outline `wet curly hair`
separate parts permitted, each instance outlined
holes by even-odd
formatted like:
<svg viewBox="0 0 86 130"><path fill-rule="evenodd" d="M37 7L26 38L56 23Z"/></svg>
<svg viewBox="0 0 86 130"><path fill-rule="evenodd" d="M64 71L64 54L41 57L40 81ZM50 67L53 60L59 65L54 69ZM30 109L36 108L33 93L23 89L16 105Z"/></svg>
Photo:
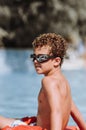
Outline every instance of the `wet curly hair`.
<svg viewBox="0 0 86 130"><path fill-rule="evenodd" d="M39 48L40 46L40 48L44 46L47 46L45 47L49 46L51 49L50 48L50 53L53 55L61 58L61 62L60 66L62 64L65 54L66 56L66 51L68 47L68 45L65 39L60 35L53 33L47 33L43 34L39 35L41 36L36 37L34 41L32 43L34 49Z"/></svg>

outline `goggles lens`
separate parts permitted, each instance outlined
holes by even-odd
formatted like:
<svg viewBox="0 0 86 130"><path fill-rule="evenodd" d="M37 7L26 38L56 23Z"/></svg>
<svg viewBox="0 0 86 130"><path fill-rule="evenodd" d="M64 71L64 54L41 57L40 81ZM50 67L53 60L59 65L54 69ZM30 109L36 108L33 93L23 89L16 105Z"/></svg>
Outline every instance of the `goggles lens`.
<svg viewBox="0 0 86 130"><path fill-rule="evenodd" d="M37 55L35 54L31 54L30 57L31 58L34 60L32 61L37 60L37 62L42 63L48 61L48 60L56 57L57 56L50 56L46 54L41 54Z"/></svg>

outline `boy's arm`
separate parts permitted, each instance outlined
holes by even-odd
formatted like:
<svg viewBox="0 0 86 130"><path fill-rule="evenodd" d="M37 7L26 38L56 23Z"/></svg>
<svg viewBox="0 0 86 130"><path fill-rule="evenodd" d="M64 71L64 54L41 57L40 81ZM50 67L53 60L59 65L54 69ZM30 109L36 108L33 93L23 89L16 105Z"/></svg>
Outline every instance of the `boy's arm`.
<svg viewBox="0 0 86 130"><path fill-rule="evenodd" d="M50 130L62 130L62 105L61 101L62 99L59 93L59 89L55 87L56 85L52 82L51 81L51 80L47 78L48 79L44 79L43 82L43 87L45 91L46 95L45 93L46 97L46 99L48 102L50 109Z"/></svg>
<svg viewBox="0 0 86 130"><path fill-rule="evenodd" d="M3 117L4 116L0 116L0 129L4 128L5 126L10 125L14 120L15 122L15 119Z"/></svg>
<svg viewBox="0 0 86 130"><path fill-rule="evenodd" d="M74 120L77 124L80 129L81 130L86 130L86 124L80 112L73 101L72 99L71 111L71 115Z"/></svg>

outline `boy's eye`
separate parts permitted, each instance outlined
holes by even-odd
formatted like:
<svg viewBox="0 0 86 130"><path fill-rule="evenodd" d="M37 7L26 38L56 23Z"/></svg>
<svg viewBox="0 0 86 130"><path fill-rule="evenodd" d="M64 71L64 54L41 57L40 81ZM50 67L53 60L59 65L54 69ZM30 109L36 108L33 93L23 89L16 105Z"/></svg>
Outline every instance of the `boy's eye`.
<svg viewBox="0 0 86 130"><path fill-rule="evenodd" d="M39 56L38 57L38 58L43 59L49 58L45 55L41 55Z"/></svg>
<svg viewBox="0 0 86 130"><path fill-rule="evenodd" d="M48 60L56 57L57 56L51 56L47 54L41 54L37 55L35 54L31 54L30 57L33 58L33 61L37 60L37 62L42 63L48 61Z"/></svg>

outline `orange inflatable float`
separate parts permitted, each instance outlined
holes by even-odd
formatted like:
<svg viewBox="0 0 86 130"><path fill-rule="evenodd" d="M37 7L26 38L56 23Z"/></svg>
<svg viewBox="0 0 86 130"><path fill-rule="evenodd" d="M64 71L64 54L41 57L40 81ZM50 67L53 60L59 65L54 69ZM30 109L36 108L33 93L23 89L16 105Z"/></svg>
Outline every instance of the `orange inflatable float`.
<svg viewBox="0 0 86 130"><path fill-rule="evenodd" d="M13 127L7 126L2 129L3 130L47 130L45 129L44 129L39 126L29 126L30 124L36 122L36 117L26 117L22 118L22 121L26 123L28 125L20 125ZM68 126L68 128L67 126L65 130L76 130L78 129L74 126Z"/></svg>

